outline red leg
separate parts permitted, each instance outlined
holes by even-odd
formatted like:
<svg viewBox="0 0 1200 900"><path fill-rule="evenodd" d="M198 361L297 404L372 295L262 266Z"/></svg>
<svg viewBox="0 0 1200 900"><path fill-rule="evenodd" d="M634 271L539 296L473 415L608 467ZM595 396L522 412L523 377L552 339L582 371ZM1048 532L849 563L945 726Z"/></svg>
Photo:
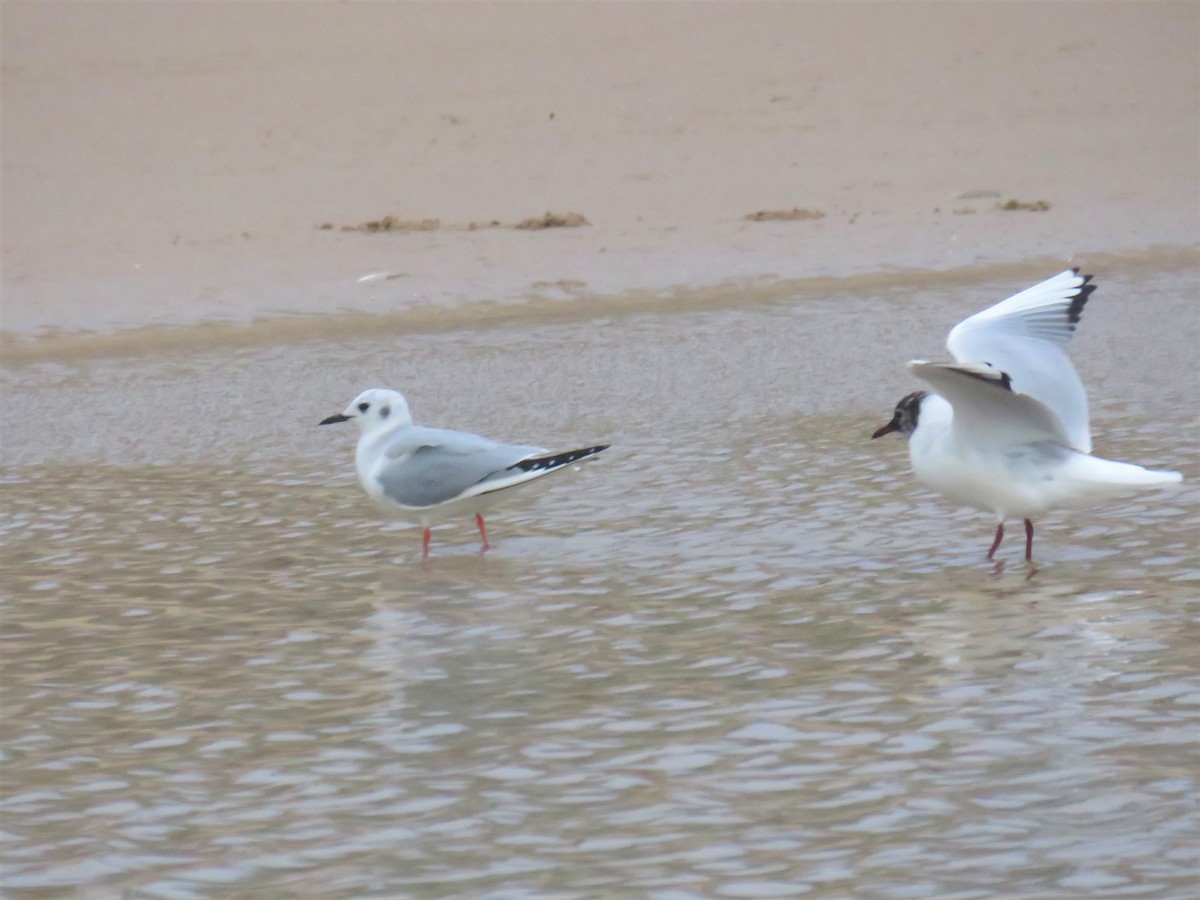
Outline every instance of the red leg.
<svg viewBox="0 0 1200 900"><path fill-rule="evenodd" d="M989 561L993 559L996 551L1000 545L1004 535L1004 524L1002 522L998 524L994 541L989 550L986 557Z"/></svg>
<svg viewBox="0 0 1200 900"><path fill-rule="evenodd" d="M1024 521L1026 536L1026 554L1025 558L1027 562L1032 562L1032 552L1034 529L1033 522L1027 518Z"/></svg>
<svg viewBox="0 0 1200 900"><path fill-rule="evenodd" d="M487 538L486 528L484 520L481 514L477 513L475 518L482 540L482 548L484 552L491 548Z"/></svg>
<svg viewBox="0 0 1200 900"><path fill-rule="evenodd" d="M423 536L423 552L422 559L428 559L431 539L431 529L427 527L424 531Z"/></svg>

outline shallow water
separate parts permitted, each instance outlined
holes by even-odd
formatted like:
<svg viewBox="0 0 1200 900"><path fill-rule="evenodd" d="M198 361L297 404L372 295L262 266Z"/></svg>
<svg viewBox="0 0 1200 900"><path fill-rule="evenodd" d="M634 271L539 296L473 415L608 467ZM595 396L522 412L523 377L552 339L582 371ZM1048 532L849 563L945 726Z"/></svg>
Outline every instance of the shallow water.
<svg viewBox="0 0 1200 900"><path fill-rule="evenodd" d="M893 297L751 298L721 307L395 338L47 364L7 370L4 502L4 791L0 806L7 888L15 893L74 888L147 897L279 895L436 897L1189 896L1197 874L1200 594L1199 450L1186 376L1126 360L1151 345L1170 361L1188 337L1152 327L1189 303L1189 277L1166 276L1139 291L1147 304L1135 313L1099 303L1075 354L1093 393L1098 453L1186 472L1181 489L1039 523L1036 570L1021 564L1021 540L1005 544L1000 572L981 560L992 533L986 517L955 511L911 482L902 443L865 439L910 385L901 360L937 351L937 331L997 294L995 285L926 294L904 307ZM612 451L497 508L488 522L495 549L481 557L469 520L435 529L432 560L422 566L416 527L381 522L352 479L351 434L314 426L369 380L408 389L419 420L556 444L613 438Z"/></svg>

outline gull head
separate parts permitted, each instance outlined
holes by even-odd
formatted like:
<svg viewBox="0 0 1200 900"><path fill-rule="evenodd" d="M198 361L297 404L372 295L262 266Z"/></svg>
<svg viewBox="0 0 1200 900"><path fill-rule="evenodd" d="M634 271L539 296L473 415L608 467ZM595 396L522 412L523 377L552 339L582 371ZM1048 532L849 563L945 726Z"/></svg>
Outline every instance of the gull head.
<svg viewBox="0 0 1200 900"><path fill-rule="evenodd" d="M902 398L896 405L892 419L872 434L872 440L894 432L899 433L906 437L910 437L917 426L919 417L921 403L928 393L924 391L915 391Z"/></svg>
<svg viewBox="0 0 1200 900"><path fill-rule="evenodd" d="M400 424L412 424L412 418L405 398L397 391L379 388L362 391L341 413L330 416L320 422L321 425L334 424L353 420L362 432L373 431Z"/></svg>

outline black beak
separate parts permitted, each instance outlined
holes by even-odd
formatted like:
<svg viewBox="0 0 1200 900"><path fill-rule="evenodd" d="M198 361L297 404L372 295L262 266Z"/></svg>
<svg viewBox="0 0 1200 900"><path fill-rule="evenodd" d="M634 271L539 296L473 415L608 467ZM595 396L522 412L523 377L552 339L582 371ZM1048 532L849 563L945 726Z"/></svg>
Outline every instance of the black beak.
<svg viewBox="0 0 1200 900"><path fill-rule="evenodd" d="M871 438L875 439L899 430L895 417L890 422L878 429L872 434Z"/></svg>
<svg viewBox="0 0 1200 900"><path fill-rule="evenodd" d="M324 425L341 423L349 420L351 417L340 413L338 414L332 415L322 420L319 424Z"/></svg>

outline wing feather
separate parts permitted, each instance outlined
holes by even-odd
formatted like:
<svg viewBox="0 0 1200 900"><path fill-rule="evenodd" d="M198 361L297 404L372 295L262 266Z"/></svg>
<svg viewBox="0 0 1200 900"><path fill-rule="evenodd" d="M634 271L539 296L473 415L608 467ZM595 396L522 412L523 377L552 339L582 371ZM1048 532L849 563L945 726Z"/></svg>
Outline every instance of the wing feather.
<svg viewBox="0 0 1200 900"><path fill-rule="evenodd" d="M384 496L406 507L427 507L493 490L486 482L497 477L506 477L506 470L532 455L544 452L540 447L502 444L469 433L438 429L414 427L384 454L374 474ZM527 480L542 473L521 473L515 480Z"/></svg>
<svg viewBox="0 0 1200 900"><path fill-rule="evenodd" d="M1090 283L1091 276L1080 275L1078 269L1069 269L972 316L955 326L947 339L947 347L958 362L969 366L991 368L1005 373L1010 377L1012 391L1038 401L1058 419L1068 439L1067 445L1082 452L1091 452L1091 441L1086 392L1080 379L1065 350L1095 285Z"/></svg>
<svg viewBox="0 0 1200 900"><path fill-rule="evenodd" d="M999 449L1013 446L1047 441L1066 447L1071 447L1070 437L1053 411L1036 399L1013 389L1013 382L1007 373L992 368L913 361L907 367L918 377L925 381L954 407L953 430L967 442L984 443Z"/></svg>

